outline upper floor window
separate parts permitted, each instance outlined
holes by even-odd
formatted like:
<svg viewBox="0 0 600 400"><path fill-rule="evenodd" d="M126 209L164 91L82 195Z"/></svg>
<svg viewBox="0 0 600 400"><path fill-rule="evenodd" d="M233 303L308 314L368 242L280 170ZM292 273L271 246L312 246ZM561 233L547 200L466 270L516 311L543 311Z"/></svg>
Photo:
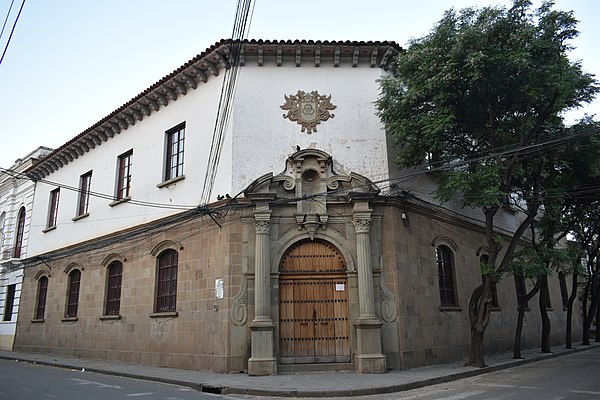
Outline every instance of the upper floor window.
<svg viewBox="0 0 600 400"><path fill-rule="evenodd" d="M441 245L436 248L436 253L439 278L439 286L441 305L453 307L457 305L454 281L453 252L447 246Z"/></svg>
<svg viewBox="0 0 600 400"><path fill-rule="evenodd" d="M73 318L77 317L78 305L79 294L81 277L81 273L79 269L74 269L69 273L68 278L68 286L67 307L65 316L68 318Z"/></svg>
<svg viewBox="0 0 600 400"><path fill-rule="evenodd" d="M13 257L17 258L21 257L22 250L23 238L25 227L26 212L24 207L21 207L18 214L16 230L15 239L13 250Z"/></svg>
<svg viewBox="0 0 600 400"><path fill-rule="evenodd" d="M107 289L106 294L105 315L119 315L120 311L121 285L122 283L122 274L123 264L119 261L112 261L107 268Z"/></svg>
<svg viewBox="0 0 600 400"><path fill-rule="evenodd" d="M60 188L50 191L49 208L47 224L47 228L56 227L58 210L60 193Z"/></svg>
<svg viewBox="0 0 600 400"><path fill-rule="evenodd" d="M12 319L14 303L15 299L16 287L15 283L7 286L3 317L3 321L11 321Z"/></svg>
<svg viewBox="0 0 600 400"><path fill-rule="evenodd" d="M118 159L117 187L116 198L118 200L122 200L127 198L130 196L131 174L132 160L133 150L129 150L129 151L119 156Z"/></svg>
<svg viewBox="0 0 600 400"><path fill-rule="evenodd" d="M80 216L88 214L90 192L92 173L92 171L87 172L87 173L80 176L79 195L77 212L77 216Z"/></svg>
<svg viewBox="0 0 600 400"><path fill-rule="evenodd" d="M43 320L45 316L46 299L47 295L48 283L48 276L42 276L38 281L37 303L35 317L36 320Z"/></svg>
<svg viewBox="0 0 600 400"><path fill-rule="evenodd" d="M166 132L166 152L164 181L167 181L183 175L184 154L185 132L185 122L184 122Z"/></svg>
<svg viewBox="0 0 600 400"><path fill-rule="evenodd" d="M175 250L167 249L159 254L157 262L157 279L156 312L169 312L176 311L177 278L178 266L178 254Z"/></svg>

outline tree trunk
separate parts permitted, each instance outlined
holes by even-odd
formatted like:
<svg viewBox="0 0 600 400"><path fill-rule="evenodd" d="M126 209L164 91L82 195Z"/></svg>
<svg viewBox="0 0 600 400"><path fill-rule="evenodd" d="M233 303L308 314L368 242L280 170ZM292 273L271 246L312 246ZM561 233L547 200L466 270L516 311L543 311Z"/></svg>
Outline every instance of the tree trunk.
<svg viewBox="0 0 600 400"><path fill-rule="evenodd" d="M582 345L590 345L590 338L591 326L595 316L596 316L597 306L598 301L596 296L592 300L589 308L586 314L584 310L585 319L584 317L583 336Z"/></svg>
<svg viewBox="0 0 600 400"><path fill-rule="evenodd" d="M522 359L521 352L521 336L523 323L524 315L526 308L525 302L521 303L518 308L518 316L513 347L513 359Z"/></svg>
<svg viewBox="0 0 600 400"><path fill-rule="evenodd" d="M572 324L573 306L577 296L577 284L578 274L574 271L572 275L572 286L571 293L568 300L567 310L566 331L566 348L571 350L572 346Z"/></svg>
<svg viewBox="0 0 600 400"><path fill-rule="evenodd" d="M582 341L582 345L590 345L589 338L588 310L587 306L591 282L589 277L584 290L582 302L583 316L583 326ZM586 328L587 325L587 330Z"/></svg>
<svg viewBox="0 0 600 400"><path fill-rule="evenodd" d="M600 342L600 307L596 306L596 337L595 341L598 342Z"/></svg>
<svg viewBox="0 0 600 400"><path fill-rule="evenodd" d="M492 289L493 281L491 277L484 277L484 283L473 290L469 304L469 314L471 329L471 345L469 359L464 366L472 366L481 368L486 366L484 359L484 350L483 346L485 329L488 325L493 293Z"/></svg>
<svg viewBox="0 0 600 400"><path fill-rule="evenodd" d="M533 289L526 295L526 300L519 304L518 310L518 314L517 325L515 331L515 336L513 348L513 358L518 359L522 359L521 352L521 337L525 310L527 309L527 304L537 293L540 289L540 280L538 279Z"/></svg>
<svg viewBox="0 0 600 400"><path fill-rule="evenodd" d="M583 336L582 345L590 345L590 332L592 323L596 315L596 312L600 295L600 291L598 287L598 268L596 268L586 286L584 301L584 317ZM587 312L585 307L587 303L588 294L592 293L591 294L591 300L589 308Z"/></svg>
<svg viewBox="0 0 600 400"><path fill-rule="evenodd" d="M541 347L541 353L551 353L550 338L551 327L551 323L547 312L548 306L547 302L548 296L548 287L547 276L540 277L541 287L539 299L539 307L541 316L542 324Z"/></svg>

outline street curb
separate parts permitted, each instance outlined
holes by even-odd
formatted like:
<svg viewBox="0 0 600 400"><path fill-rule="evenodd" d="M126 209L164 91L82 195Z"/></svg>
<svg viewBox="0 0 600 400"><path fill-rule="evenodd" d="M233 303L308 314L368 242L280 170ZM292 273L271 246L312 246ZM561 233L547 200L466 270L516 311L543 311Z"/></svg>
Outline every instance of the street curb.
<svg viewBox="0 0 600 400"><path fill-rule="evenodd" d="M85 371L107 375L116 376L175 385L186 387L202 392L216 394L235 394L270 397L345 397L395 393L458 380L468 378L549 359L573 354L597 348L598 344L586 346L561 351L556 353L538 354L526 359L512 360L489 366L410 382L400 384L352 389L330 390L292 390L264 389L237 387L210 384L205 382L192 382L188 380L174 379L161 376L156 376L120 371L110 370L109 368L85 367ZM51 366L66 369L81 370L83 366L57 361L33 360L34 354L29 358L10 357L6 355L0 354L0 359L4 359L34 364Z"/></svg>
<svg viewBox="0 0 600 400"><path fill-rule="evenodd" d="M237 388L222 388L220 394L238 394L271 397L338 397L361 396L380 394L385 394L401 392L438 384L481 375L527 364L568 355L592 349L599 346L591 345L588 346L566 350L556 353L537 354L533 358L513 360L494 365L432 378L395 385L344 390L336 390L314 391L310 390L284 391L248 388L249 389Z"/></svg>

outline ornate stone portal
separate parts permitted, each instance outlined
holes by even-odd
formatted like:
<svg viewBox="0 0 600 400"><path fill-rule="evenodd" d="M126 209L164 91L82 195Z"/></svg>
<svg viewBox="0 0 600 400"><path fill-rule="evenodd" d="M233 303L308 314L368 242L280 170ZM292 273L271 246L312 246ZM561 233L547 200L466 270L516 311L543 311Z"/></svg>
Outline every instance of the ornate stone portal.
<svg viewBox="0 0 600 400"><path fill-rule="evenodd" d="M277 175L267 174L253 182L244 192L245 196L254 200L255 248L254 283L255 287L255 316L250 326L251 334L251 356L248 362L248 374L253 375L269 375L277 373L277 351L273 318L271 289L278 287L276 278L278 260L271 260L271 248L284 250L279 240L278 229L287 230L287 235L298 240L309 238L313 240L317 235L324 240L328 239L327 225L331 220L330 211L335 213L335 223L354 227L354 233L342 240L338 234L338 243L348 249L348 254L355 254L355 264L358 277L358 312L353 313L359 317L354 321L355 333L355 349L354 360L357 371L364 373L384 373L386 368L385 357L382 353L381 334L381 322L375 312L375 301L370 236L371 209L368 204L379 192L378 188L365 177L353 173L346 175L338 174L334 171L331 156L321 150L305 149L292 154L287 161L285 170ZM294 234L281 226L295 220L298 233ZM295 204L295 213L291 216L288 211L291 204Z"/></svg>

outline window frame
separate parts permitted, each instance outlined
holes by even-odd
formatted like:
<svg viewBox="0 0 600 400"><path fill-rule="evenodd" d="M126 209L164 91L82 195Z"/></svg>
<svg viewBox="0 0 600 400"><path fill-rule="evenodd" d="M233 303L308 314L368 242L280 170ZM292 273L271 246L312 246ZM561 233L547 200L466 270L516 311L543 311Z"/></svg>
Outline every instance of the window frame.
<svg viewBox="0 0 600 400"><path fill-rule="evenodd" d="M81 277L81 271L77 268L76 268L69 272L68 276L67 295L67 300L65 312L65 319L72 319L77 318L79 300Z"/></svg>
<svg viewBox="0 0 600 400"><path fill-rule="evenodd" d="M89 203L91 183L92 175L92 171L88 171L80 176L79 192L76 217L80 217L85 216L89 214Z"/></svg>
<svg viewBox="0 0 600 400"><path fill-rule="evenodd" d="M123 264L120 260L111 261L106 268L106 293L104 307L104 316L120 316L120 307L122 283Z"/></svg>
<svg viewBox="0 0 600 400"><path fill-rule="evenodd" d="M18 213L15 237L15 240L13 248L13 258L20 258L22 253L23 238L24 234L26 217L26 212L25 207L21 207Z"/></svg>
<svg viewBox="0 0 600 400"><path fill-rule="evenodd" d="M163 176L163 182L167 182L184 176L183 169L184 165L185 143L185 137L186 123L185 121L170 129L165 132L165 158Z"/></svg>
<svg viewBox="0 0 600 400"><path fill-rule="evenodd" d="M456 283L454 261L454 254L452 250L448 245L441 244L436 247L436 259L438 271L438 283L440 298L440 304L442 308L455 308L459 306L457 300Z"/></svg>
<svg viewBox="0 0 600 400"><path fill-rule="evenodd" d="M45 316L45 312L47 295L49 280L48 276L42 275L38 280L38 285L36 306L35 313L35 320L44 320ZM41 284L45 281L45 285Z"/></svg>
<svg viewBox="0 0 600 400"><path fill-rule="evenodd" d="M129 199L131 192L132 164L133 149L130 150L118 156L117 161L117 177L115 199L117 201L123 201Z"/></svg>
<svg viewBox="0 0 600 400"><path fill-rule="evenodd" d="M155 302L154 313L171 313L176 312L178 265L178 251L171 249L165 249L157 256L156 267L156 281Z"/></svg>
<svg viewBox="0 0 600 400"><path fill-rule="evenodd" d="M52 190L49 194L49 201L48 216L47 221L46 230L56 228L57 224L57 220L58 212L60 197L60 187Z"/></svg>
<svg viewBox="0 0 600 400"><path fill-rule="evenodd" d="M6 291L2 321L7 322L12 321L12 317L14 309L16 290L16 284L11 284L6 286L7 290Z"/></svg>

